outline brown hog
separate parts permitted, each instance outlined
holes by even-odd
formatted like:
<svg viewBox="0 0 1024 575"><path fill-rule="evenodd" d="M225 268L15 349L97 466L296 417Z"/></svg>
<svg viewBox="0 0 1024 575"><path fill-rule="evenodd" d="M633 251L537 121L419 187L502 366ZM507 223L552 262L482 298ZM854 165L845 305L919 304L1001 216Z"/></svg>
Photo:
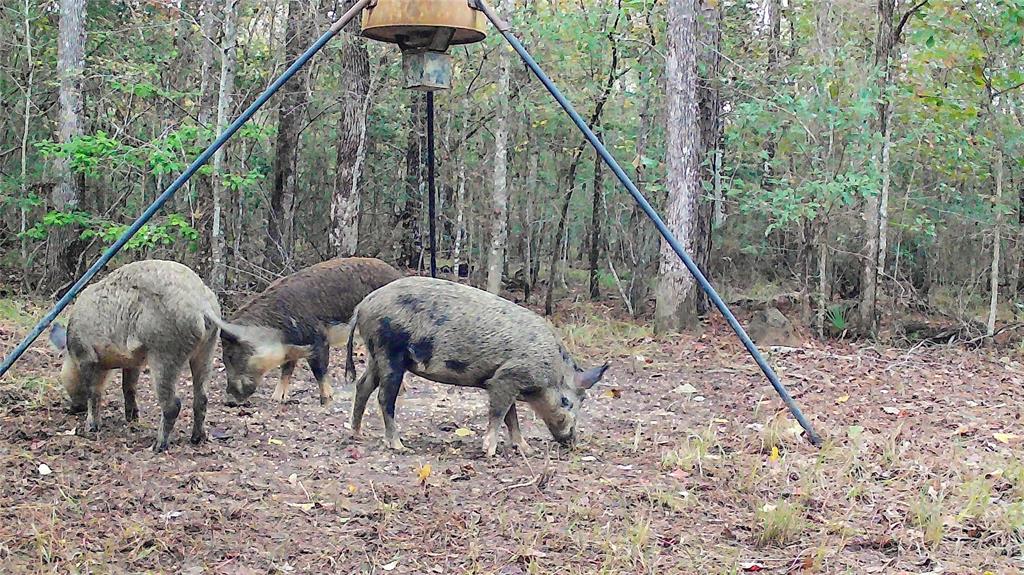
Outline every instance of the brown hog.
<svg viewBox="0 0 1024 575"><path fill-rule="evenodd" d="M513 444L525 454L529 449L520 431L515 402L526 401L545 423L556 440L567 445L575 440L577 415L587 391L601 379L608 364L582 372L563 347L554 329L541 316L496 295L457 283L423 277L408 277L391 283L367 296L354 312L347 350L346 372L349 379L356 377L351 344L357 328L367 346L367 368L357 382L351 417L352 434L359 436L367 399L379 385L378 398L384 420L386 445L396 450L404 449L394 423L395 403L406 370L434 382L485 389L489 397L489 418L482 447L488 456L495 456L500 425L504 419Z"/></svg>
<svg viewBox="0 0 1024 575"><path fill-rule="evenodd" d="M316 264L276 281L237 310L228 323L215 318L220 328L224 362L227 374L227 392L232 402L241 403L253 394L266 372L280 366L281 378L271 398L282 402L287 398L291 377L297 361L305 357L318 384L321 405L329 404L334 394L327 378L330 345L341 346L347 332L347 324L356 305L370 292L400 277L399 273L385 262L372 258L339 258Z"/></svg>
<svg viewBox="0 0 1024 575"><path fill-rule="evenodd" d="M170 434L182 403L175 393L175 385L185 364L190 365L193 383L193 427L191 441L198 444L205 438L204 425L207 405L206 382L211 371L218 329L206 316L217 316L221 312L216 296L190 268L172 261L148 260L126 264L85 289L68 315L67 329L55 323L50 333L50 341L65 354L61 377L69 396L72 412L88 411L86 424L89 431L97 431L100 424L100 402L110 370L121 368L126 421L137 421L136 387L141 370L148 362L162 415L153 449L158 452L167 448Z"/></svg>

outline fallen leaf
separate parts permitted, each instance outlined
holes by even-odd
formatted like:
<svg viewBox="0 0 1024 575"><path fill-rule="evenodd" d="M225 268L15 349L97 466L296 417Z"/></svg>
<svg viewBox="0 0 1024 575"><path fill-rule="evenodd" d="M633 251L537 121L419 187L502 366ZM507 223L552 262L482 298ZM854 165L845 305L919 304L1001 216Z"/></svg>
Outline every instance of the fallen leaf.
<svg viewBox="0 0 1024 575"><path fill-rule="evenodd" d="M994 433L993 436L996 440L1002 443L1007 444L1012 440L1016 438L1017 436L1013 434L1007 433Z"/></svg>
<svg viewBox="0 0 1024 575"><path fill-rule="evenodd" d="M836 405L837 404L842 404L846 402L850 399L850 395L843 395L839 397L835 400Z"/></svg>
<svg viewBox="0 0 1024 575"><path fill-rule="evenodd" d="M355 495L358 489L354 484L349 483L347 486L347 493L350 495Z"/></svg>
<svg viewBox="0 0 1024 575"><path fill-rule="evenodd" d="M675 393L682 393L691 394L699 392L695 387L688 383L675 387Z"/></svg>
<svg viewBox="0 0 1024 575"><path fill-rule="evenodd" d="M687 472L680 468L677 468L669 474L671 476L676 479L680 480L680 481L688 479L689 475Z"/></svg>
<svg viewBox="0 0 1024 575"><path fill-rule="evenodd" d="M741 569L746 572L758 572L764 570L765 568L764 566L758 563L754 562L746 562L741 564Z"/></svg>
<svg viewBox="0 0 1024 575"><path fill-rule="evenodd" d="M44 464L40 464L38 468L38 473L43 476L51 475L52 471L51 469L48 465Z"/></svg>
<svg viewBox="0 0 1024 575"><path fill-rule="evenodd" d="M268 438L268 443L272 445L279 445L277 446L283 445L283 441L273 438Z"/></svg>
<svg viewBox="0 0 1024 575"><path fill-rule="evenodd" d="M579 459L582 461L589 462L596 461L596 457L594 456L583 456Z"/></svg>
<svg viewBox="0 0 1024 575"><path fill-rule="evenodd" d="M894 415L898 415L901 411L897 408L889 406L884 406L881 410L887 414Z"/></svg>
<svg viewBox="0 0 1024 575"><path fill-rule="evenodd" d="M297 503L285 502L287 506L298 508L306 512L308 512L312 510L315 504L311 503Z"/></svg>
<svg viewBox="0 0 1024 575"><path fill-rule="evenodd" d="M616 389L609 389L604 392L600 396L604 398L617 399L622 396L620 390Z"/></svg>
<svg viewBox="0 0 1024 575"><path fill-rule="evenodd" d="M425 483L431 474L431 465L428 463L421 466L417 469L417 475L420 483Z"/></svg>
<svg viewBox="0 0 1024 575"><path fill-rule="evenodd" d="M385 571L390 571L394 570L397 566L399 562L397 559L381 566L381 569Z"/></svg>
<svg viewBox="0 0 1024 575"><path fill-rule="evenodd" d="M474 435L474 432L467 428L461 427L454 430L454 434L459 437L466 437Z"/></svg>
<svg viewBox="0 0 1024 575"><path fill-rule="evenodd" d="M768 459L772 464L778 461L780 457L780 453L778 447L773 445Z"/></svg>

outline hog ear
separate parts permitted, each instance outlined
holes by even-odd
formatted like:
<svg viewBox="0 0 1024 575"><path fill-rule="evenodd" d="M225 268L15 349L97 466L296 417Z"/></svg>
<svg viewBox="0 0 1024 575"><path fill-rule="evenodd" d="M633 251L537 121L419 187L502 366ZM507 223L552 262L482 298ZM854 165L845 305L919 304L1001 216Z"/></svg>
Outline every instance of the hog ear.
<svg viewBox="0 0 1024 575"><path fill-rule="evenodd" d="M609 363L605 363L603 366L592 368L583 372L577 372L575 375L575 383L578 389L588 390L601 380L605 372L609 367Z"/></svg>
<svg viewBox="0 0 1024 575"><path fill-rule="evenodd" d="M61 324L54 322L51 327L49 335L49 340L51 343L57 350L62 352L66 350L67 342L67 333L65 328Z"/></svg>
<svg viewBox="0 0 1024 575"><path fill-rule="evenodd" d="M203 314L220 329L221 337L225 340L231 343L237 343L241 338L239 329L229 323L224 321L214 313L208 311Z"/></svg>

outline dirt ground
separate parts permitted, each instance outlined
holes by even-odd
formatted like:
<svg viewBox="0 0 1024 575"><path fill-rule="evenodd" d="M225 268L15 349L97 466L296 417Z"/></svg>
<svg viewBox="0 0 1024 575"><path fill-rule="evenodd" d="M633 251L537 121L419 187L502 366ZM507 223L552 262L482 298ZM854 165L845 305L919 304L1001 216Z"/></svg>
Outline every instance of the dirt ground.
<svg viewBox="0 0 1024 575"><path fill-rule="evenodd" d="M270 401L275 373L244 408L225 406L223 371L211 383L207 444L189 445L191 388L185 379L178 388L184 407L167 454L149 452L159 415L145 374L140 385L140 424L126 427L117 378L107 390L103 426L97 436L83 436L81 418L64 413L55 380L59 361L44 342L37 343L0 386L0 570L4 573L494 573L498 574L767 573L1018 573L1024 566L1024 474L1022 417L1024 370L1016 350L971 351L955 348L887 349L840 343L771 350L771 360L805 412L828 440L820 451L805 443L774 392L719 317L701 333L657 340L645 326L614 320L611 311L587 305L563 310L557 322L582 364L611 360L611 370L582 408L581 443L573 450L560 449L530 410L519 410L534 453L527 460L503 444L494 460L483 458L484 394L409 378L399 399L397 420L409 453L396 454L383 448L379 410L371 400L362 441L352 441L346 427L352 385L344 383L341 352L332 357L337 402L322 409L309 370L298 369L291 399L283 405ZM43 310L34 307L0 321L0 344L6 354Z"/></svg>

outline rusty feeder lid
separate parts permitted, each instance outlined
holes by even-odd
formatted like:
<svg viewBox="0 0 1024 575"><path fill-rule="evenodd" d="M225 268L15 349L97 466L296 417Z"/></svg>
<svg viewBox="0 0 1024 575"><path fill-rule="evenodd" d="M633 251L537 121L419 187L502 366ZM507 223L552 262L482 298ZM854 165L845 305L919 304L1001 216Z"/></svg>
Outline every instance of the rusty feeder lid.
<svg viewBox="0 0 1024 575"><path fill-rule="evenodd" d="M485 14L471 8L467 0L375 0L363 12L362 35L374 40L397 44L402 51L406 88L424 90L446 89L450 87L451 75L451 59L446 53L449 46L479 42L485 38Z"/></svg>

